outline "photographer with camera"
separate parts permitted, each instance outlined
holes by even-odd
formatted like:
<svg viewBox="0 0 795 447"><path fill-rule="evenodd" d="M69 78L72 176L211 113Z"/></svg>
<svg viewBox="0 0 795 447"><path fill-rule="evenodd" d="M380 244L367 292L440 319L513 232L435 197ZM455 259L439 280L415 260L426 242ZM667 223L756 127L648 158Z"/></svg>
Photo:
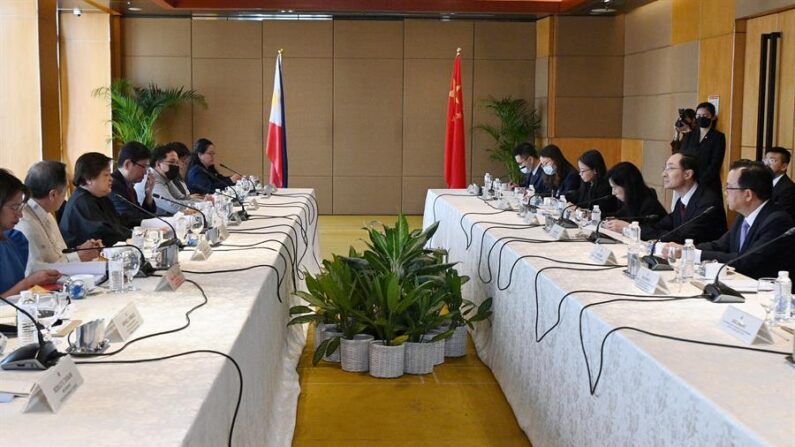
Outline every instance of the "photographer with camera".
<svg viewBox="0 0 795 447"><path fill-rule="evenodd" d="M670 144L671 146L672 154L680 151L683 141L687 136L691 132L697 128L696 117L696 112L692 109L680 109L678 111L678 118L674 126L675 134L674 132L674 137Z"/></svg>

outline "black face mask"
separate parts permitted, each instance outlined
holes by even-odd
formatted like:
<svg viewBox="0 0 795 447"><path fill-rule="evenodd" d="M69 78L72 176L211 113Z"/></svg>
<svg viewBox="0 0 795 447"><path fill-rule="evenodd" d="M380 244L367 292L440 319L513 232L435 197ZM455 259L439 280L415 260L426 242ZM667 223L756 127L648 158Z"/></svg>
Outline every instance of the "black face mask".
<svg viewBox="0 0 795 447"><path fill-rule="evenodd" d="M173 180L177 178L179 175L179 166L175 165L169 165L169 168L166 174L166 176L169 180Z"/></svg>
<svg viewBox="0 0 795 447"><path fill-rule="evenodd" d="M700 128L708 128L710 127L712 122L711 118L702 116L697 118L697 122Z"/></svg>

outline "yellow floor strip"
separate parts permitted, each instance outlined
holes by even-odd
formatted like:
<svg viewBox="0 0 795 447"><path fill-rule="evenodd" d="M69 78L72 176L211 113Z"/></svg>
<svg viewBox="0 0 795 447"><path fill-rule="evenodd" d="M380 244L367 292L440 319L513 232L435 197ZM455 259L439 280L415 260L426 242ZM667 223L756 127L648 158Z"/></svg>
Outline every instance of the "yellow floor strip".
<svg viewBox="0 0 795 447"><path fill-rule="evenodd" d="M517 423L512 411L491 372L478 358L471 343L466 358L446 359L444 364L436 366L433 374L419 376L405 375L398 379L375 379L364 373L343 372L337 364L322 362L317 366L312 367L312 341L310 328L310 337L299 364L301 390L293 446L347 447L438 446L530 446L529 442ZM321 216L319 232L323 257L329 257L331 253L346 254L351 244L362 250L366 234L360 229L371 220L379 220L393 226L395 216ZM409 222L413 229L420 227L423 219L419 216L410 216Z"/></svg>

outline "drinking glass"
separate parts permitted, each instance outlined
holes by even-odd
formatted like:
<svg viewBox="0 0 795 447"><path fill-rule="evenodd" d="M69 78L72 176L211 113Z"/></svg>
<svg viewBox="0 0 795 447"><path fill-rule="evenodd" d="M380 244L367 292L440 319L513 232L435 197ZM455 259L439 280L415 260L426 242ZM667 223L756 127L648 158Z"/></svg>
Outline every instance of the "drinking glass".
<svg viewBox="0 0 795 447"><path fill-rule="evenodd" d="M675 278L674 278L673 282L681 284L684 280L681 275L681 267L678 262L679 260L676 256L676 249L672 248L668 250L667 260L669 264L673 270L675 274Z"/></svg>
<svg viewBox="0 0 795 447"><path fill-rule="evenodd" d="M124 289L131 291L137 290L132 283L133 279L138 272L140 268L142 261L140 254L137 250L126 250L121 253L121 257L124 264L124 273L127 285Z"/></svg>
<svg viewBox="0 0 795 447"><path fill-rule="evenodd" d="M770 315L775 306L774 295L776 278L759 278L757 284L757 295L760 300L760 304L764 309L766 314L765 321L769 326L775 326L776 324L775 320Z"/></svg>
<svg viewBox="0 0 795 447"><path fill-rule="evenodd" d="M145 234L145 241L144 246L148 248L151 252L149 258L155 257L157 247L163 237L159 229L148 229Z"/></svg>
<svg viewBox="0 0 795 447"><path fill-rule="evenodd" d="M63 315L68 305L68 294L60 292L55 292L51 294L39 295L37 301L37 320L43 327L42 333L46 339L52 339L52 327Z"/></svg>

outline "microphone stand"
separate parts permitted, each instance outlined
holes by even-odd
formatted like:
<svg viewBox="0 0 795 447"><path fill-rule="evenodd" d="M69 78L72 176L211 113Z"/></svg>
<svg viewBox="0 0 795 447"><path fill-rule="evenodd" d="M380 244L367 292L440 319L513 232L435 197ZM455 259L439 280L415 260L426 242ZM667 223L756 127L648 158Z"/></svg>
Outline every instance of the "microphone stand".
<svg viewBox="0 0 795 447"><path fill-rule="evenodd" d="M604 235L604 236L600 234L599 230L601 225L604 221L604 218L601 218L597 224L594 232L589 236L588 240L593 243L606 245L609 244L621 244L622 242L613 238L609 236Z"/></svg>
<svg viewBox="0 0 795 447"><path fill-rule="evenodd" d="M608 194L603 196L585 201L577 204L572 204L563 209L561 213L561 217L557 223L562 227L571 229L578 228L578 225L570 219L564 217L566 213L566 211L573 207L578 208L584 205L588 205L595 202L606 199L612 196L612 194Z"/></svg>
<svg viewBox="0 0 795 447"><path fill-rule="evenodd" d="M207 220L202 211L197 208L180 202L163 196L157 193L153 193L153 198L155 198L163 200L179 206L185 208L190 209L195 211L202 217L203 225L203 230L201 231L205 231L208 229Z"/></svg>
<svg viewBox="0 0 795 447"><path fill-rule="evenodd" d="M780 235L761 245L752 249L745 253L727 262L719 268L713 283L706 285L703 290L704 293L710 301L717 303L741 303L745 302L744 297L738 292L729 286L719 281L720 273L727 265L732 264L777 242L784 238L789 237L795 234L795 226Z"/></svg>
<svg viewBox="0 0 795 447"><path fill-rule="evenodd" d="M141 265L138 274L135 276L144 277L150 277L156 270L146 258L142 250L137 246L130 244L121 244L109 247L103 247L102 249L124 248L125 247L134 249L138 251L141 257ZM97 250L97 248L76 248L69 248L62 250L62 253L66 254L80 251ZM173 241L169 243L173 245Z"/></svg>
<svg viewBox="0 0 795 447"><path fill-rule="evenodd" d="M244 205L244 201L236 194L235 196L230 195L218 190L217 193L237 201L240 205L241 207L241 211L239 215L242 221L248 220L249 216L246 210Z"/></svg>
<svg viewBox="0 0 795 447"><path fill-rule="evenodd" d="M654 241L650 250L650 254L642 257L641 260L647 264L648 268L654 271L668 271L673 270L666 259L654 255L657 243L668 236L677 233L682 229L701 219L704 216L712 212L717 207L713 206L710 206L696 217L679 225L679 226L664 234Z"/></svg>
<svg viewBox="0 0 795 447"><path fill-rule="evenodd" d="M52 341L45 341L42 332L43 327L26 311L0 295L1 300L25 315L32 321L33 321L37 331L38 343L33 343L18 347L17 349L7 355L0 363L0 367L4 370L45 370L57 363L60 357L66 355L59 352Z"/></svg>

